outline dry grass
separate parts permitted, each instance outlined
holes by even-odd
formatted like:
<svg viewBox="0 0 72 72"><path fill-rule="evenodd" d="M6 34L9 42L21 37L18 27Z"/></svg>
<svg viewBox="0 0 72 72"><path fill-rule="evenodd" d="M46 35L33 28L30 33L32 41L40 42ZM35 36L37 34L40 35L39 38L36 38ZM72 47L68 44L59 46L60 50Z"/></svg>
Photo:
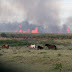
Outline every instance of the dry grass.
<svg viewBox="0 0 72 72"><path fill-rule="evenodd" d="M52 50L29 50L31 49L24 47L19 48L21 49L14 48L16 47L12 47L9 49L1 49L0 52L0 64L1 62L3 66L4 65L5 68L8 68L10 65L10 69L13 70L17 70L17 72L25 72L23 71L27 72L31 71L29 72L49 72L47 71L52 72L60 72L57 70L53 68L55 68L55 64L59 62L62 63L63 69L62 67L62 72L72 72L72 51L70 50L56 50L58 51Z"/></svg>
<svg viewBox="0 0 72 72"><path fill-rule="evenodd" d="M0 36L0 40L11 40L11 38L1 37Z"/></svg>
<svg viewBox="0 0 72 72"><path fill-rule="evenodd" d="M45 47L43 48L45 49L41 50L28 49L30 48L25 45L23 46L16 46L18 45L11 47L11 45L9 49L2 49L0 46L0 68L2 71L3 72L61 72L57 69L55 69L55 65L58 63L61 63L62 65L62 72L72 72L72 39L50 39L46 37L46 38L45 38L41 36L42 37L42 38L37 38L39 37L40 37L40 34L39 36L38 35L36 39L36 35L35 37L33 36L31 37L30 35L31 39L30 38L26 39L28 38L4 38L0 37L0 40L12 40L25 41L23 42L27 41L32 43L33 44L39 45ZM46 43L53 44L57 46L58 50L48 50L48 48L44 46Z"/></svg>

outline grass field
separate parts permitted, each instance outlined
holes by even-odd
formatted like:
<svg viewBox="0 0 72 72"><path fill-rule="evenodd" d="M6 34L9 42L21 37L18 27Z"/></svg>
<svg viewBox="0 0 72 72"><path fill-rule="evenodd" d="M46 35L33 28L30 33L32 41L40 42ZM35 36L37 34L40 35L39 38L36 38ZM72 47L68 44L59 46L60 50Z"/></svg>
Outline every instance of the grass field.
<svg viewBox="0 0 72 72"><path fill-rule="evenodd" d="M21 37L21 34L19 38L17 34L17 38L15 34L15 38L12 34L13 38L9 35L8 37L0 37L0 45L1 43L0 48L0 68L1 72L72 72L72 41L71 37L72 35L61 35L63 36L59 35L49 35L45 34L47 35L45 36L41 34L42 35L37 34L39 35L35 34L37 35L33 35L31 36L30 34L29 38L27 34L27 36L25 35ZM34 44L43 46L44 49L42 50L38 50L30 49L28 46L27 48L27 44ZM45 43L52 44L56 45L58 50L49 50L46 46L45 48L44 44L47 44ZM10 46L10 48L8 49L2 49L1 45L3 44L9 44Z"/></svg>

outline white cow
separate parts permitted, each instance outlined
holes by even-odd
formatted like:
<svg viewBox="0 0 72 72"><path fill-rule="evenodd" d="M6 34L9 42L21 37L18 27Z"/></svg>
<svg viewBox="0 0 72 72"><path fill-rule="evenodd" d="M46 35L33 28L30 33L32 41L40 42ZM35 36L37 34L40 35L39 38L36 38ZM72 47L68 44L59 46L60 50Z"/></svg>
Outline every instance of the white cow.
<svg viewBox="0 0 72 72"><path fill-rule="evenodd" d="M33 46L32 44L27 47L30 47L31 49L35 49L36 47L35 43Z"/></svg>

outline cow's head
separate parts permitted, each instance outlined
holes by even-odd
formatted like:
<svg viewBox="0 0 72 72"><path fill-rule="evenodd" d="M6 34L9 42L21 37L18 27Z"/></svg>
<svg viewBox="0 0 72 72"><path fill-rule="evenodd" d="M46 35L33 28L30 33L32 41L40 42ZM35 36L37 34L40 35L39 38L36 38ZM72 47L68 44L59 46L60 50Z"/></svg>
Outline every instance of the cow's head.
<svg viewBox="0 0 72 72"><path fill-rule="evenodd" d="M45 44L45 46L51 46L49 44Z"/></svg>

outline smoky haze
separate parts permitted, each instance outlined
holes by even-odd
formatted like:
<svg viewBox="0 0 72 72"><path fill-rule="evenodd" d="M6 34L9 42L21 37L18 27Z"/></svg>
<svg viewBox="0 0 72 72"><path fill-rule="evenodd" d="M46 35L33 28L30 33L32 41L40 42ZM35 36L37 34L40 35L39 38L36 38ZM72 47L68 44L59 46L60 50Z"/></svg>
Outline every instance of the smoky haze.
<svg viewBox="0 0 72 72"><path fill-rule="evenodd" d="M67 18L66 21L63 25L61 31L63 33L67 33L67 27L70 31L71 34L72 32L72 17L71 16Z"/></svg>
<svg viewBox="0 0 72 72"><path fill-rule="evenodd" d="M27 30L29 27L31 30L34 29L36 27L38 27L40 33L49 33L53 32L54 33L61 32L65 32L64 29L65 27L66 29L67 25L65 23L62 28L60 25L60 19L59 15L60 11L60 6L61 0L0 0L0 31L7 31L18 30L18 25L21 24L22 24L23 27L22 28L23 30ZM25 23L26 22L28 23Z"/></svg>

